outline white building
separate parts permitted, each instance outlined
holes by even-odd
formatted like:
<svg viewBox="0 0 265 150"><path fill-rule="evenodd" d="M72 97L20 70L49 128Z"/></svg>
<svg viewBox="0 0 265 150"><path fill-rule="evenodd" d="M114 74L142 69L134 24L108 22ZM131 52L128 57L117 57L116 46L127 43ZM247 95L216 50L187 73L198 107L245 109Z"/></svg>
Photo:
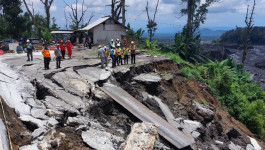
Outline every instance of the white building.
<svg viewBox="0 0 265 150"><path fill-rule="evenodd" d="M120 39L121 41L121 35L126 35L126 26L122 25L121 23L109 16L106 16L99 19L85 27L81 29L78 30L83 31L88 31L88 33L92 35L93 43L96 44L106 44L110 42L112 38L113 40Z"/></svg>

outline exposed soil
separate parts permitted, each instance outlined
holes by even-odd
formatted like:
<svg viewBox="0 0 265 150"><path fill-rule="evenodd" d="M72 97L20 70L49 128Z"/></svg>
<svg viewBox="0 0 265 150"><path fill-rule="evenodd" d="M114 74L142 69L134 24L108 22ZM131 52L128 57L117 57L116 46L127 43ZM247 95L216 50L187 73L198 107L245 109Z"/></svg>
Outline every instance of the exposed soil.
<svg viewBox="0 0 265 150"><path fill-rule="evenodd" d="M141 95L142 91L147 91L150 95L155 95L162 99L163 102L168 105L174 116L174 117L198 121L202 123L205 127L204 131L200 131L201 135L196 140L196 144L198 148L204 149L208 149L210 144L215 144L215 140L218 140L224 142L224 145L218 145L218 147L222 149L226 149L230 141L242 147L246 147L248 145L245 143L250 143L248 136L249 136L258 138L250 132L242 123L236 120L223 108L218 100L212 96L210 90L206 84L201 83L198 81L188 81L183 77L177 74L180 67L175 64L171 62L167 62L159 63L159 62L154 65L153 64L149 65L141 66L137 68L131 68L130 74L124 74L124 76L118 75L117 74L116 78L121 84L122 88L124 89L132 95L133 95L140 101L150 109L165 119L164 115L156 103L142 102L143 97ZM162 80L160 84L155 86L155 93L154 90L154 85L150 85L142 83L132 83L132 78L142 73L149 73L154 72L161 74L173 74L173 80ZM197 110L193 104L194 101L207 105L211 108L215 115L211 115ZM174 149L170 144L164 141L166 145ZM263 142L260 144L263 145Z"/></svg>
<svg viewBox="0 0 265 150"><path fill-rule="evenodd" d="M59 147L53 146L55 147L50 148L50 150L91 150L83 141L81 137L82 130L74 131L76 130L70 127L68 127L62 128L60 127L56 129L57 133L55 133L55 137L59 138L61 139ZM59 134L60 132L65 134L67 136L63 137Z"/></svg>
<svg viewBox="0 0 265 150"><path fill-rule="evenodd" d="M23 124L14 111L14 109L12 109L4 102L6 101L2 101L4 109L4 110L6 117L9 130L10 136L11 136L12 146L14 150L18 150L20 146L26 145L30 143L31 141L30 134L31 136L31 131L28 129L27 128L25 124ZM2 111L2 107L0 107L0 117L4 123L4 117Z"/></svg>

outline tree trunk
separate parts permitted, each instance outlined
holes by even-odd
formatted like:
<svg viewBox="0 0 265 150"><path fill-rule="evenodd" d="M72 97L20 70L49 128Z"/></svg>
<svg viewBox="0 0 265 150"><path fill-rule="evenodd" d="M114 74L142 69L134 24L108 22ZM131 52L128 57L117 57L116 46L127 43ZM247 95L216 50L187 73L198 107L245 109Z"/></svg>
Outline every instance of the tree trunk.
<svg viewBox="0 0 265 150"><path fill-rule="evenodd" d="M192 38L193 34L192 36L192 15L193 13L192 8L194 1L195 0L188 0L187 7L187 12L188 16L187 23L187 35L189 39Z"/></svg>
<svg viewBox="0 0 265 150"><path fill-rule="evenodd" d="M125 10L126 12L125 7L125 0L121 0L122 10L122 23L125 27L126 18L125 20Z"/></svg>
<svg viewBox="0 0 265 150"><path fill-rule="evenodd" d="M49 8L45 6L46 12L46 17L47 21L46 28L48 28L49 30L50 26L50 12Z"/></svg>

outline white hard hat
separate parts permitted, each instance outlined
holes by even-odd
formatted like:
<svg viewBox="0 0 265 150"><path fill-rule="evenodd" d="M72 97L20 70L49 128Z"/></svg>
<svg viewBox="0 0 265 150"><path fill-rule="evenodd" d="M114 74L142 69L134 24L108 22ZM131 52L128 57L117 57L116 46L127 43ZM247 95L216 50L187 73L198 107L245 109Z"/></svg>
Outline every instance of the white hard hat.
<svg viewBox="0 0 265 150"><path fill-rule="evenodd" d="M120 46L120 44L117 44L117 46Z"/></svg>
<svg viewBox="0 0 265 150"><path fill-rule="evenodd" d="M102 46L103 45L98 45L98 48L101 48Z"/></svg>
<svg viewBox="0 0 265 150"><path fill-rule="evenodd" d="M105 49L108 47L104 46Z"/></svg>
<svg viewBox="0 0 265 150"><path fill-rule="evenodd" d="M30 42L30 40L28 40L25 42Z"/></svg>
<svg viewBox="0 0 265 150"><path fill-rule="evenodd" d="M110 40L113 41L113 39Z"/></svg>
<svg viewBox="0 0 265 150"><path fill-rule="evenodd" d="M134 41L131 41L131 44L134 44Z"/></svg>
<svg viewBox="0 0 265 150"><path fill-rule="evenodd" d="M118 41L120 40L118 39L117 39Z"/></svg>

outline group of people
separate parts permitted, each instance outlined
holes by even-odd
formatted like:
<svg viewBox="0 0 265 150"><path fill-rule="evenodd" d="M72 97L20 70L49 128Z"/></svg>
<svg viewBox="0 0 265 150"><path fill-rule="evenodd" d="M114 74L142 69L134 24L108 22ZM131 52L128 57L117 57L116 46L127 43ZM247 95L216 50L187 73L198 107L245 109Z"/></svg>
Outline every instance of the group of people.
<svg viewBox="0 0 265 150"><path fill-rule="evenodd" d="M102 59L101 60L101 67L104 68L104 64L106 67L108 64L108 57L110 56L112 60L112 68L116 67L116 65L123 65L128 64L129 54L131 54L131 64L135 64L136 45L135 45L134 41L131 41L131 45L129 47L126 39L124 39L123 44L122 46L121 43L119 39L118 39L114 42L113 38L109 44L109 48L107 50L107 47L103 45L100 45L99 47L98 54L98 58ZM123 62L124 60L124 64Z"/></svg>

